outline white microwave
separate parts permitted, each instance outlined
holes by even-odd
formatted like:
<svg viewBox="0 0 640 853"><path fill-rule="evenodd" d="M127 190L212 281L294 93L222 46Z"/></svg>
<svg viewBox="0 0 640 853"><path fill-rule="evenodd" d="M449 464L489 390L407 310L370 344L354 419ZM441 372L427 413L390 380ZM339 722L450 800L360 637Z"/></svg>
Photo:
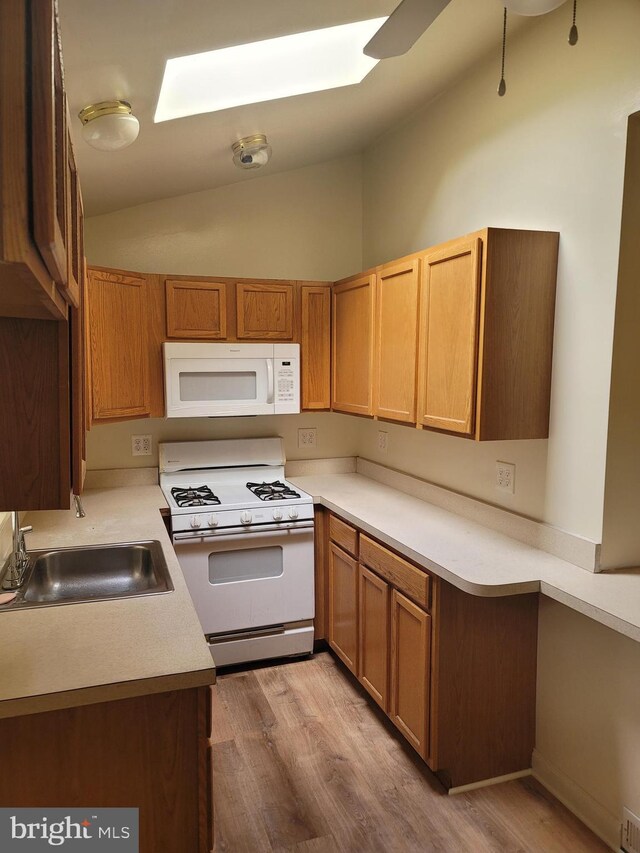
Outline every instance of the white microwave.
<svg viewBox="0 0 640 853"><path fill-rule="evenodd" d="M163 343L164 358L166 417L220 417L296 413L300 413L300 344L190 343Z"/></svg>

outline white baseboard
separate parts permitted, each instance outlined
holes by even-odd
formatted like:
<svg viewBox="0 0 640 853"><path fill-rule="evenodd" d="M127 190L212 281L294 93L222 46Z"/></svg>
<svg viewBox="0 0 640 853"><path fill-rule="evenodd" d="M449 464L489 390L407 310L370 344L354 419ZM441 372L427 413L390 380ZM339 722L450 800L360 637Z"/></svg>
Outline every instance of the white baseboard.
<svg viewBox="0 0 640 853"><path fill-rule="evenodd" d="M612 814L577 783L558 768L534 750L532 764L532 775L614 851L620 851L620 833L621 821Z"/></svg>

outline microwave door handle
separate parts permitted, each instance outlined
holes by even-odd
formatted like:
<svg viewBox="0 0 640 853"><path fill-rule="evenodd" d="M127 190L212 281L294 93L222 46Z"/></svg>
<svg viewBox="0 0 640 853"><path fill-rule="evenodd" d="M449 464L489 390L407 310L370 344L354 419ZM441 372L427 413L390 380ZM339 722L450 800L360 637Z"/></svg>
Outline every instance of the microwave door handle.
<svg viewBox="0 0 640 853"><path fill-rule="evenodd" d="M273 404L274 400L274 372L273 359L269 357L266 361L267 371L267 381L268 387L267 400L267 404Z"/></svg>

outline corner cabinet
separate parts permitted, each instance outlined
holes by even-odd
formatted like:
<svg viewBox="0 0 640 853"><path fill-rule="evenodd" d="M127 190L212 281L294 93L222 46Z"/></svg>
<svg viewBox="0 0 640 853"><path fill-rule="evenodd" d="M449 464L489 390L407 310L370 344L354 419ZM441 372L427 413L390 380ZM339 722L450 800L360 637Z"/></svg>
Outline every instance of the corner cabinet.
<svg viewBox="0 0 640 853"><path fill-rule="evenodd" d="M92 417L93 421L141 417L150 415L146 288L146 279L141 276L119 274L91 269L89 273L89 300L88 327L90 344L92 388Z"/></svg>
<svg viewBox="0 0 640 853"><path fill-rule="evenodd" d="M302 408L306 410L321 410L330 409L331 403L331 290L329 286L310 283L301 283L301 386Z"/></svg>
<svg viewBox="0 0 640 853"><path fill-rule="evenodd" d="M372 274L350 278L335 284L333 290L332 343L332 410L341 412L371 416L373 412L373 366L374 342L376 276Z"/></svg>
<svg viewBox="0 0 640 853"><path fill-rule="evenodd" d="M321 510L323 545L319 550L318 580L325 579L329 605L325 625L318 625L318 637L327 636L331 648L448 789L529 769L535 739L535 703L538 594L483 598L467 594L411 562L326 510ZM324 554L330 555L326 567Z"/></svg>

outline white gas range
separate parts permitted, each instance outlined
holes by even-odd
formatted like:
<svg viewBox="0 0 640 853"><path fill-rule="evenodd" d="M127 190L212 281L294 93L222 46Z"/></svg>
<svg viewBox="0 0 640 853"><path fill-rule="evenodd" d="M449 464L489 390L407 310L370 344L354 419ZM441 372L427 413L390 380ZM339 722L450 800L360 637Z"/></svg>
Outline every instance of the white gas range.
<svg viewBox="0 0 640 853"><path fill-rule="evenodd" d="M313 650L314 586L314 513L312 497L284 480L284 445L280 438L165 443L160 445L160 484L170 509L173 544L216 664L220 666L274 657L308 654Z"/></svg>

